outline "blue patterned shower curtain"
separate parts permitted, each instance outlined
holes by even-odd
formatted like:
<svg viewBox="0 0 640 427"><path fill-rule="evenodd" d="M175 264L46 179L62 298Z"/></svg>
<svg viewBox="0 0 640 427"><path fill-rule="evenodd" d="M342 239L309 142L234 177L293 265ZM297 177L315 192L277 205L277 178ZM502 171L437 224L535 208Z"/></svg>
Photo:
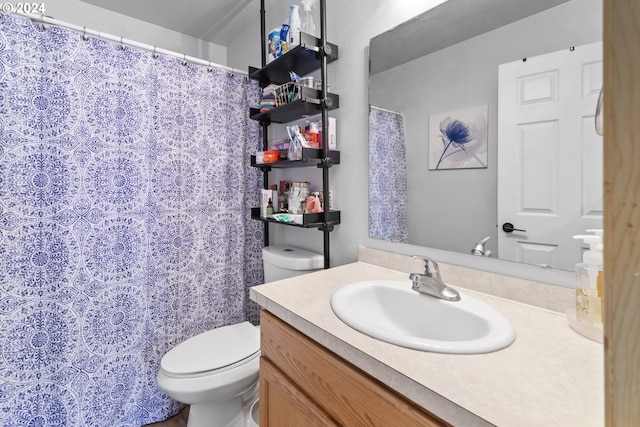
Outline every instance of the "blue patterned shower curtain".
<svg viewBox="0 0 640 427"><path fill-rule="evenodd" d="M402 114L397 113L371 106L369 116L369 237L397 242L408 243L407 212L407 170L404 127L404 118Z"/></svg>
<svg viewBox="0 0 640 427"><path fill-rule="evenodd" d="M248 287L262 282L262 225L250 219L250 207L257 205L261 181L257 169L248 167L248 157L260 144L259 126L248 118L248 105L258 105L260 89L244 77L192 64L182 65L182 61L94 38L84 41L79 33L53 26L44 29L24 18L4 14L0 22L0 426L137 426L164 419L180 409L155 384L160 358L174 345L200 332L247 319L257 321L257 310L248 300Z"/></svg>

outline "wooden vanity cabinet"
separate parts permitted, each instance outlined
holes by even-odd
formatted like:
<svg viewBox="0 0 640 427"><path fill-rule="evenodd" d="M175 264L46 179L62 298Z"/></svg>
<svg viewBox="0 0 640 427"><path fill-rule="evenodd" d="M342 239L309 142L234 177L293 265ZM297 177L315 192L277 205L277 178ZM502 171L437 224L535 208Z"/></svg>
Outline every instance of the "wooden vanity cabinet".
<svg viewBox="0 0 640 427"><path fill-rule="evenodd" d="M261 315L260 409L260 427L298 427L302 426L389 427L396 426L415 427L445 426L449 425L319 344L304 335L267 311L262 310Z"/></svg>

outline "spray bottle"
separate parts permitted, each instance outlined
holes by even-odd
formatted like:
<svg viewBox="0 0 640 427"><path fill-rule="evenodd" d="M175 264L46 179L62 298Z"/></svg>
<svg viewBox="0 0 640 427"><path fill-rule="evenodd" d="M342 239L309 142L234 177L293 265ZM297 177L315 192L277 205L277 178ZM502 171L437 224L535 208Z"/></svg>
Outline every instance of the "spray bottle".
<svg viewBox="0 0 640 427"><path fill-rule="evenodd" d="M315 25L314 18L312 14L312 8L313 0L301 0L303 7L303 14L302 18L301 27L302 32L309 34L316 37L315 29Z"/></svg>
<svg viewBox="0 0 640 427"><path fill-rule="evenodd" d="M300 44L300 39L301 23L299 13L299 6L295 5L290 6L289 26L288 43L289 51Z"/></svg>
<svg viewBox="0 0 640 427"><path fill-rule="evenodd" d="M593 235L577 235L572 237L575 239L581 239L589 245L589 250L585 251L581 263L576 264L576 276L577 280L576 293L576 316L577 320L587 325L602 328L603 316L603 302L602 298L603 280L603 257L602 230L591 229L586 232L593 232Z"/></svg>

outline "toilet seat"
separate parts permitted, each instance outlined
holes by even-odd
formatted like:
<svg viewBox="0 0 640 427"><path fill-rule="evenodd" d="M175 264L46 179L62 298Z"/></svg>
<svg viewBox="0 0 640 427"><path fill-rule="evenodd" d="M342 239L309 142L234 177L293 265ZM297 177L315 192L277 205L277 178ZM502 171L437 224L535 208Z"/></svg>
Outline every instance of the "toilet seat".
<svg viewBox="0 0 640 427"><path fill-rule="evenodd" d="M226 326L201 333L181 343L165 354L160 363L161 369L166 376L174 378L190 378L213 374L231 370L248 363L260 356L260 330L247 321L238 324Z"/></svg>

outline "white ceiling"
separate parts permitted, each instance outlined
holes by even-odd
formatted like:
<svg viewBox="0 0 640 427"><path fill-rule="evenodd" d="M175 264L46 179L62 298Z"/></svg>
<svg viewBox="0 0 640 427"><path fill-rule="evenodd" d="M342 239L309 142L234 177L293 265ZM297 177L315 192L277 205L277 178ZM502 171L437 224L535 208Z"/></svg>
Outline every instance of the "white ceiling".
<svg viewBox="0 0 640 427"><path fill-rule="evenodd" d="M250 24L258 19L260 10L259 2L252 0L81 0L81 1L173 30L185 34L221 45L226 46L241 32Z"/></svg>

